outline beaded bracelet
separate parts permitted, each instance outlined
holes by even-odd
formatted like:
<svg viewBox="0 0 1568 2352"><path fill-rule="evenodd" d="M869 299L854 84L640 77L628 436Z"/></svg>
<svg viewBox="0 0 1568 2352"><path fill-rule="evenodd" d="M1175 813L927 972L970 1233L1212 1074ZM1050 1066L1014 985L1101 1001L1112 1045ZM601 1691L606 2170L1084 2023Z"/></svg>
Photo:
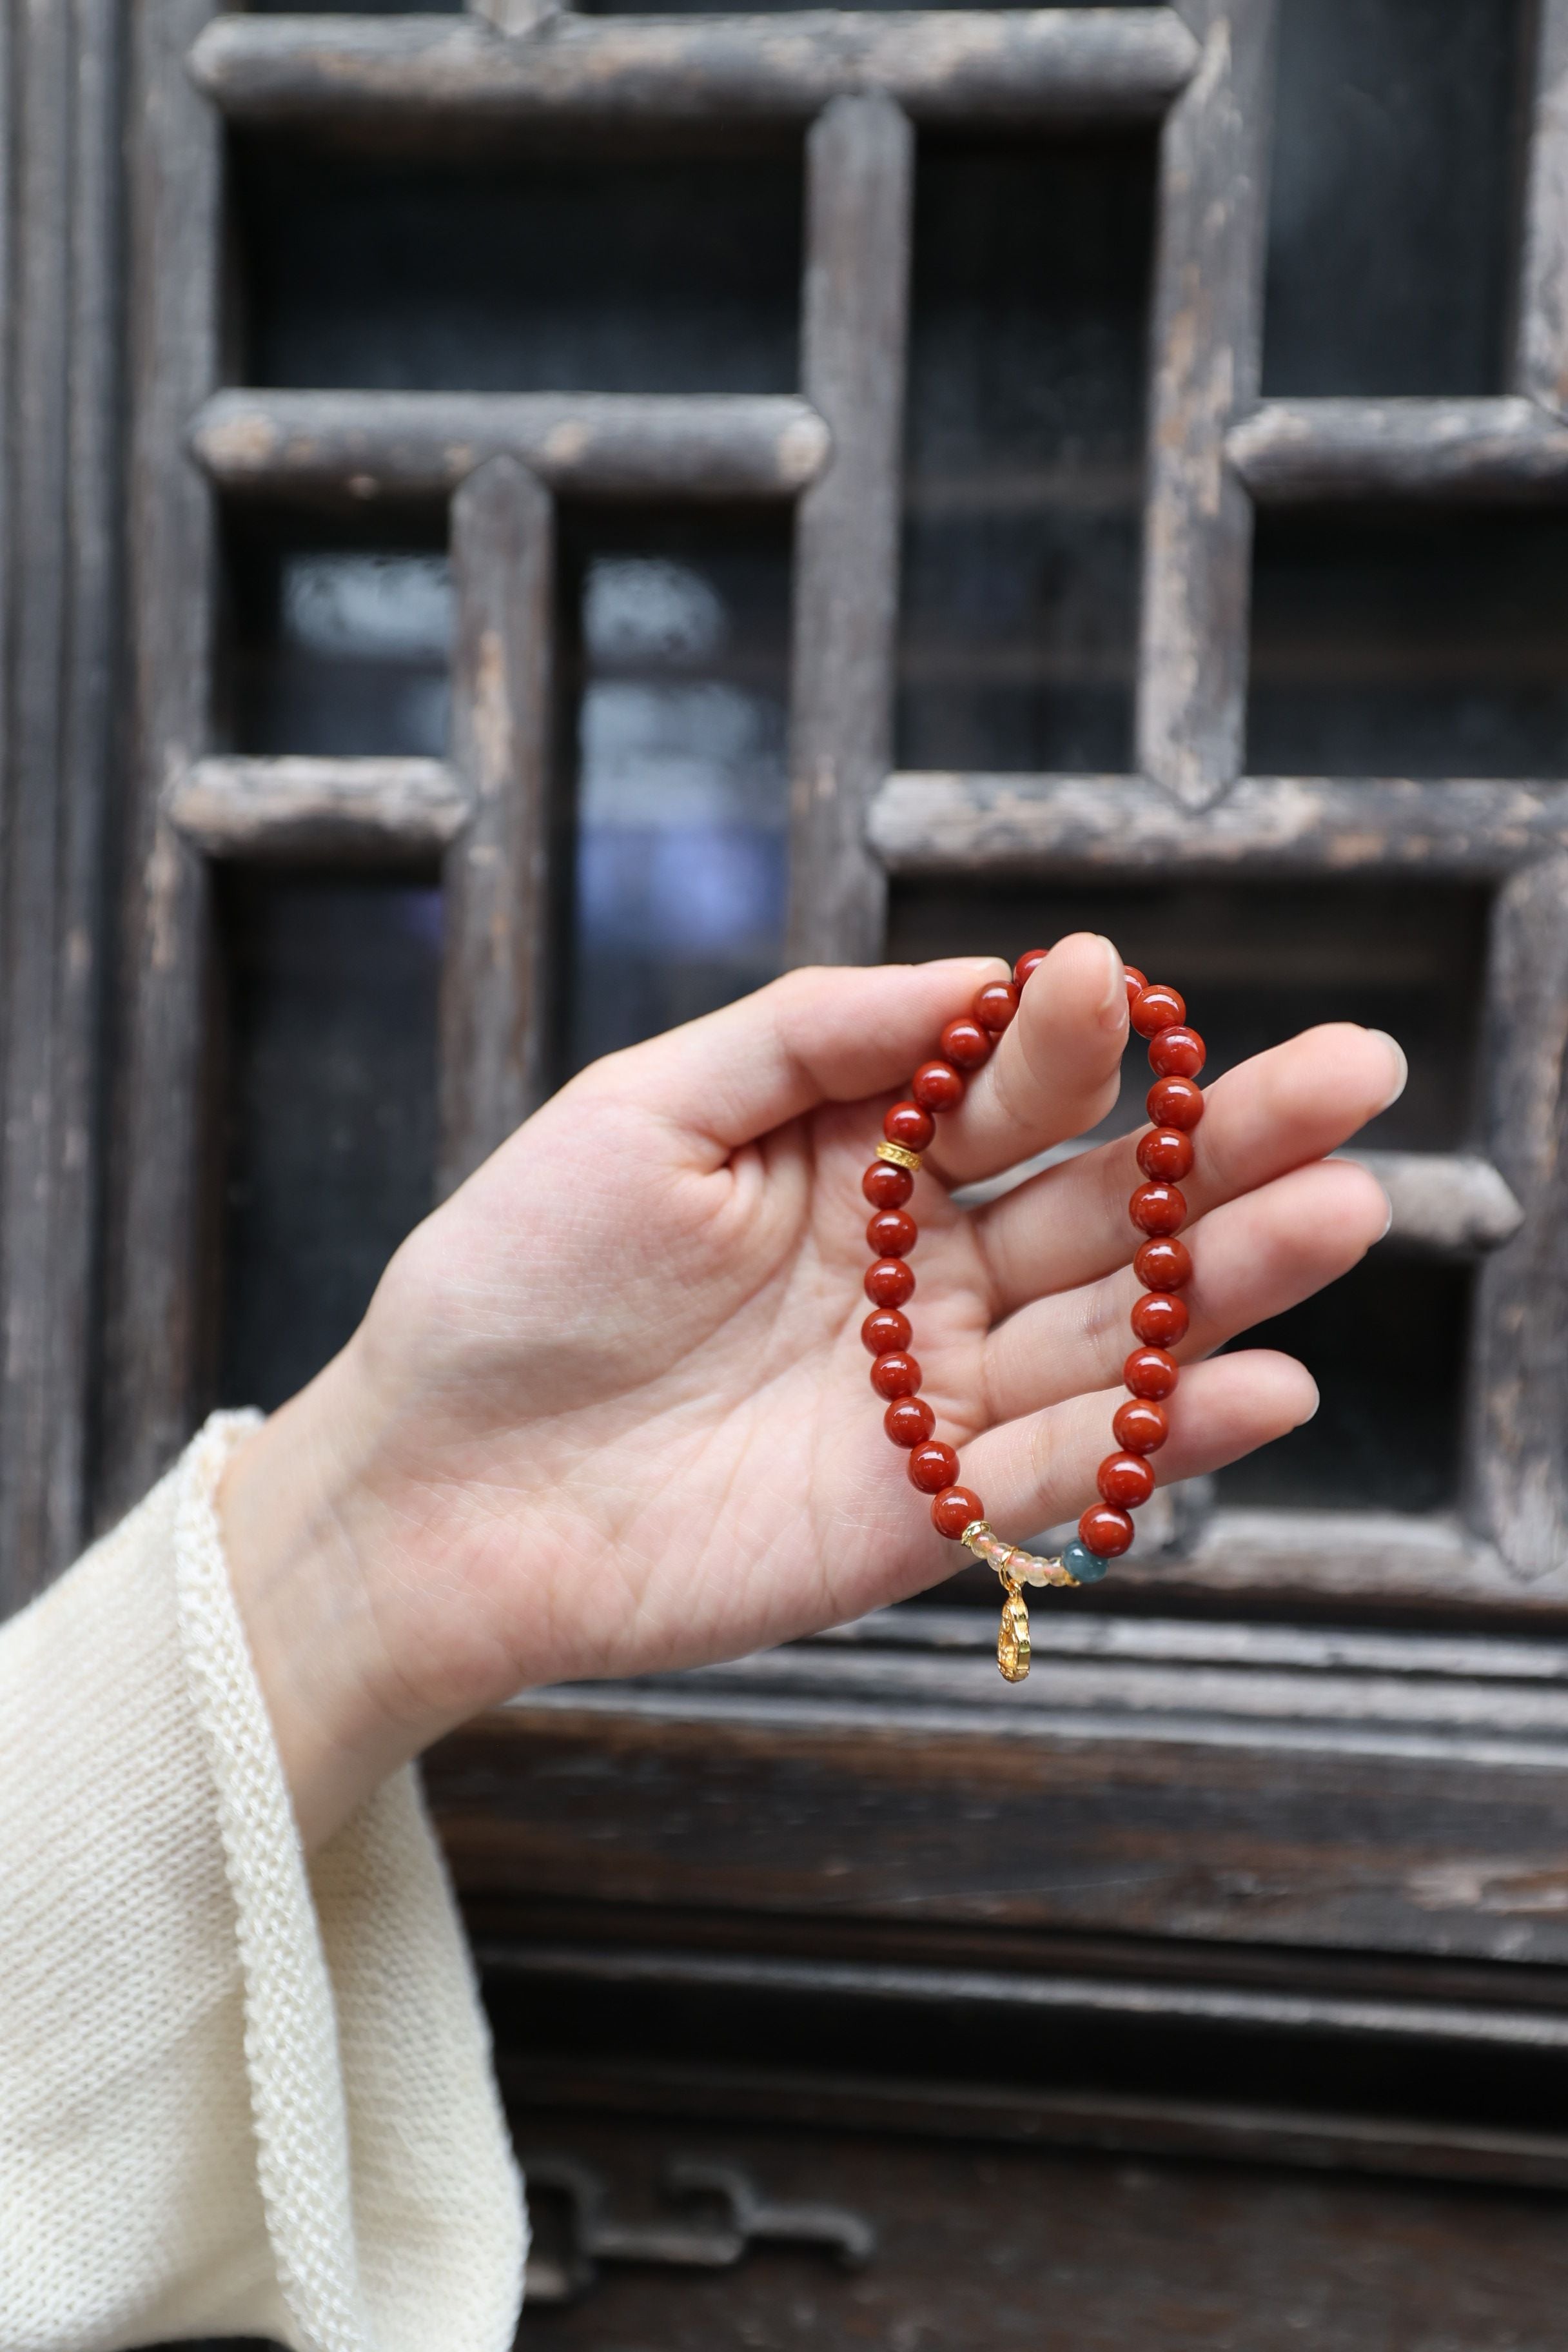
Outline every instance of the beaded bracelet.
<svg viewBox="0 0 1568 2352"><path fill-rule="evenodd" d="M1129 1200L1131 1223L1144 1237L1131 1262L1145 1292L1131 1312L1136 1345L1121 1370L1129 1396L1112 1416L1116 1444L1096 1474L1100 1500L1084 1511L1064 1555L1045 1557L1006 1544L994 1533L976 1493L958 1482L959 1458L952 1446L934 1438L934 1414L919 1393L922 1377L904 1308L916 1287L908 1255L919 1234L907 1205L937 1118L963 1101L968 1074L983 1066L1016 1013L1021 990L1047 950L1034 949L1017 960L1012 982L990 982L977 992L969 1015L953 1020L940 1033L939 1055L916 1069L906 1098L887 1111L876 1158L861 1180L873 1209L866 1234L874 1257L863 1285L874 1308L861 1326L874 1390L887 1402L883 1426L893 1444L909 1452L909 1475L916 1488L932 1496L931 1517L939 1531L994 1568L1005 1594L996 1657L1004 1678L1020 1682L1030 1670L1030 1633L1021 1585L1075 1587L1098 1581L1134 1538L1131 1510L1149 1498L1156 1480L1149 1459L1169 1434L1165 1402L1176 1388L1180 1370L1169 1351L1186 1333L1189 1311L1179 1294L1192 1276L1191 1255L1177 1235L1188 1209L1177 1181L1194 1166L1193 1135L1205 1107L1196 1079L1207 1058L1203 1039L1186 1022L1183 997L1126 966L1131 1026L1147 1041L1154 1079L1145 1104L1152 1126L1138 1143L1137 1159L1144 1179Z"/></svg>

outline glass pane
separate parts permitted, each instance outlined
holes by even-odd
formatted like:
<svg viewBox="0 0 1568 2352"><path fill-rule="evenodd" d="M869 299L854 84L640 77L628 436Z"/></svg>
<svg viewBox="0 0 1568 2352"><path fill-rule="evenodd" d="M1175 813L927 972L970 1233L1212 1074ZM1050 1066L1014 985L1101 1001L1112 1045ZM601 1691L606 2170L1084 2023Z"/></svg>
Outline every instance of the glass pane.
<svg viewBox="0 0 1568 2352"><path fill-rule="evenodd" d="M220 670L223 732L247 754L442 755L447 746L452 597L447 558L431 547L373 549L290 545L254 531L236 531L230 541L228 627Z"/></svg>
<svg viewBox="0 0 1568 2352"><path fill-rule="evenodd" d="M801 226L801 154L763 138L745 154L517 160L486 152L460 165L340 154L275 138L236 147L235 204L245 292L242 379L258 384L478 390L791 391L796 384Z"/></svg>
<svg viewBox="0 0 1568 2352"><path fill-rule="evenodd" d="M1144 379L1153 192L1152 143L1140 138L1031 145L921 142L907 426L897 759L905 767L1098 771L1129 766L1137 614Z"/></svg>
<svg viewBox="0 0 1568 2352"><path fill-rule="evenodd" d="M1402 509L1259 514L1254 567L1247 763L1254 773L1549 778L1568 770L1568 513L1551 509Z"/></svg>
<svg viewBox="0 0 1568 2352"><path fill-rule="evenodd" d="M1502 388L1524 11L1517 0L1282 0L1269 213L1263 383L1268 394L1487 393Z"/></svg>
<svg viewBox="0 0 1568 2352"><path fill-rule="evenodd" d="M437 996L440 939L440 897L434 886L396 879L230 871L221 877L219 933L227 1001L218 1401L273 1407L305 1381L345 1342L362 1315L387 1257L432 1203L436 1135Z"/></svg>
<svg viewBox="0 0 1568 2352"><path fill-rule="evenodd" d="M1473 1142L1487 912L1484 892L1368 883L1133 886L1116 884L988 890L942 884L897 889L891 911L889 954L899 957L990 951L1011 956L1079 928L1105 931L1130 961L1181 987L1209 1047L1208 1078L1310 1024L1350 1018L1398 1036L1411 1063L1406 1092L1360 1139L1380 1149L1451 1150ZM1455 1499L1468 1272L1399 1257L1384 1245L1338 1287L1243 1343L1278 1345L1301 1356L1319 1381L1324 1402L1314 1423L1222 1477L1227 1497L1273 1504L1425 1509ZM1124 1132L1142 1122L1143 1055L1135 1048L1125 1062L1122 1097L1101 1131Z"/></svg>
<svg viewBox="0 0 1568 2352"><path fill-rule="evenodd" d="M574 718L576 866L564 1059L569 1069L717 1006L773 977L783 966L787 887L786 718L790 555L787 520L776 515L631 517L584 512L568 520L564 551L568 702Z"/></svg>

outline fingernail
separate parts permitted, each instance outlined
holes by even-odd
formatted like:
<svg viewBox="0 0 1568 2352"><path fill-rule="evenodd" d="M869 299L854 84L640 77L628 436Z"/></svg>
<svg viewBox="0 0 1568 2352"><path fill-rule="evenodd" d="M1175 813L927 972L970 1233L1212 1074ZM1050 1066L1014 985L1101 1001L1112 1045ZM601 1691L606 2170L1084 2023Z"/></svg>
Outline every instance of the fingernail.
<svg viewBox="0 0 1568 2352"><path fill-rule="evenodd" d="M1376 1239L1380 1241L1386 1236L1391 1229L1394 1219L1394 1208L1391 1199L1384 1189L1385 1216L1384 1226Z"/></svg>
<svg viewBox="0 0 1568 2352"><path fill-rule="evenodd" d="M1106 951L1107 964L1106 986L1099 1008L1102 1018L1110 1025L1118 1027L1125 1025L1127 1008L1125 968L1119 951L1110 940L1103 935L1097 935Z"/></svg>
<svg viewBox="0 0 1568 2352"><path fill-rule="evenodd" d="M1310 1410L1302 1418L1302 1422L1297 1425L1303 1425L1316 1416L1321 1405L1321 1392L1314 1382L1314 1393L1313 1402Z"/></svg>
<svg viewBox="0 0 1568 2352"><path fill-rule="evenodd" d="M1389 1046L1396 1059L1397 1076L1394 1084L1380 1106L1380 1109L1386 1109L1402 1096L1407 1082L1408 1073L1407 1057L1398 1041L1387 1032L1373 1028L1368 1034L1380 1039Z"/></svg>

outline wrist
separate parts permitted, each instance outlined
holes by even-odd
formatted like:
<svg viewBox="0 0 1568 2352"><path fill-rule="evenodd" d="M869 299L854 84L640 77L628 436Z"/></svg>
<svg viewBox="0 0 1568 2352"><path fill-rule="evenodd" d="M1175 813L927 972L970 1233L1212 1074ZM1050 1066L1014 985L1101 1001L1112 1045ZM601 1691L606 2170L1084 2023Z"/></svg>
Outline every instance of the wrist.
<svg viewBox="0 0 1568 2352"><path fill-rule="evenodd" d="M386 1669L364 1539L367 1476L374 1451L374 1417L353 1344L237 1448L220 1482L216 1501L230 1580L304 1843L311 1851L328 1840L380 1781L445 1728L413 1704L395 1711L385 1704Z"/></svg>

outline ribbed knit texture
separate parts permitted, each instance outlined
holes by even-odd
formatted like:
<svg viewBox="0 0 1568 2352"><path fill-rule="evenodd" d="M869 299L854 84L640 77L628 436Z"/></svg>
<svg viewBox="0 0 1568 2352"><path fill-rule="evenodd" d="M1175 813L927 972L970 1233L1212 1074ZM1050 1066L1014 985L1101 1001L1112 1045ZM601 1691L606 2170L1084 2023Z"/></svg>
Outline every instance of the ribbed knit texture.
<svg viewBox="0 0 1568 2352"><path fill-rule="evenodd" d="M308 2352L507 2352L516 2326L524 2245L521 2204L467 1951L412 1773L398 1774L309 1864L303 1856L223 1558L212 1496L226 1454L254 1417L218 1415L139 1509L0 1635L0 2345L5 2352L86 2352L203 2333L268 2336Z"/></svg>

